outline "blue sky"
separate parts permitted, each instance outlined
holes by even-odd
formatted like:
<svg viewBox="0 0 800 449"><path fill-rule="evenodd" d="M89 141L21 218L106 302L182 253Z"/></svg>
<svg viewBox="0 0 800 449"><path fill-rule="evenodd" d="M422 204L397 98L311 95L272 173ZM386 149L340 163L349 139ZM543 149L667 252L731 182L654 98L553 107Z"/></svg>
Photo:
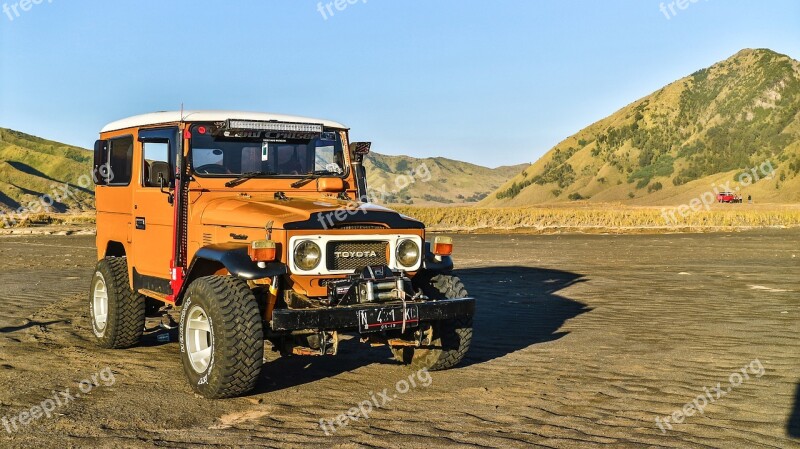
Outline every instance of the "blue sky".
<svg viewBox="0 0 800 449"><path fill-rule="evenodd" d="M182 102L190 109L237 109L317 116L339 120L353 128L353 139L373 141L376 152L417 156L443 156L489 166L531 162L567 136L675 80L732 55L743 48L770 48L800 60L800 1L686 0L686 10L662 0L545 1L531 0L460 1L454 0L358 0L341 11L316 0L221 1L201 0L119 0L115 1L47 0L23 10L17 0L0 0L6 7L0 17L0 126L89 148L105 123L134 114L179 108Z"/></svg>

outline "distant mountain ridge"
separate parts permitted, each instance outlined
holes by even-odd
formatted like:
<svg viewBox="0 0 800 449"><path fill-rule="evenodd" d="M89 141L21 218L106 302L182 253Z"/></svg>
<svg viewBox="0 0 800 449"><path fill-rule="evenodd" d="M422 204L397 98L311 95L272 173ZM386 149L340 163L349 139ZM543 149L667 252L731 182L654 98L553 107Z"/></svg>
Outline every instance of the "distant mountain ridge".
<svg viewBox="0 0 800 449"><path fill-rule="evenodd" d="M387 204L408 204L434 206L477 203L485 198L528 165L505 166L494 169L459 161L438 157L420 159L406 156L390 156L372 153L364 160L368 175L368 184L374 196L378 196Z"/></svg>
<svg viewBox="0 0 800 449"><path fill-rule="evenodd" d="M680 204L719 184L735 181L740 173L769 162L775 169L775 176L742 189L744 195L771 202L800 202L800 63L787 56L764 49L746 49L726 60L675 82L569 137L482 202L481 206L518 206L586 200L593 202L620 202L643 205Z"/></svg>

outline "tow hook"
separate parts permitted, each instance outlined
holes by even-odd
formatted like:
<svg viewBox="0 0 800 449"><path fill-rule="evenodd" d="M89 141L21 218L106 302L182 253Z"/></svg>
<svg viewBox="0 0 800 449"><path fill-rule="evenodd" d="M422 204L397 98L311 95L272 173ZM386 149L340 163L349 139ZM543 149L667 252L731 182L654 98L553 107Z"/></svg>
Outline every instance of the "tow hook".
<svg viewBox="0 0 800 449"><path fill-rule="evenodd" d="M336 355L338 352L339 337L337 331L322 331L315 335L310 335L306 337L310 343L311 339L307 337L316 337L319 343L319 347L315 348L316 345L306 346L292 346L291 354L301 356L313 356Z"/></svg>
<svg viewBox="0 0 800 449"><path fill-rule="evenodd" d="M413 336L414 340L407 340L400 338L385 339L378 336L374 336L362 338L362 343L368 343L372 346L380 346L387 345L393 348L398 348L409 347L416 348L432 346L433 344L433 327L429 325L424 328L416 330Z"/></svg>

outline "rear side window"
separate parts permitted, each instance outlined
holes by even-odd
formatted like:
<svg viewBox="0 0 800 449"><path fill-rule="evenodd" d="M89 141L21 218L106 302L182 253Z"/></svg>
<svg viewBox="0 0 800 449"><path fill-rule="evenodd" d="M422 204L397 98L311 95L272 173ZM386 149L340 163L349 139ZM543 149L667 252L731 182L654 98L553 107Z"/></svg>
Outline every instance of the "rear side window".
<svg viewBox="0 0 800 449"><path fill-rule="evenodd" d="M109 141L109 185L129 185L132 177L133 157L133 151L134 141L132 135L114 139Z"/></svg>

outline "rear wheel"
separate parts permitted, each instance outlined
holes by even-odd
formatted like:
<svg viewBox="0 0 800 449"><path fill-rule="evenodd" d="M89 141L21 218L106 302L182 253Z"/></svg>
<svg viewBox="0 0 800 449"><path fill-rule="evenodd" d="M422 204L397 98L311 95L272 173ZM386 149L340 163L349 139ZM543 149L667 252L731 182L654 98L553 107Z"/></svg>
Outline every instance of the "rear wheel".
<svg viewBox="0 0 800 449"><path fill-rule="evenodd" d="M434 371L452 368L462 361L470 347L473 333L473 320L471 316L432 323L432 346L416 348L410 347L404 347L392 348L395 359L416 369L426 368ZM436 299L448 299L463 298L468 296L468 292L459 278L451 275L438 275L429 279L421 286L426 296Z"/></svg>
<svg viewBox="0 0 800 449"><path fill-rule="evenodd" d="M256 386L263 363L263 331L262 320L255 296L244 281L226 276L211 276L198 279L190 285L181 311L180 328L180 348L185 373L194 390L205 397L213 399L233 397L249 392Z"/></svg>
<svg viewBox="0 0 800 449"><path fill-rule="evenodd" d="M98 263L95 274L92 281L90 295L90 312L93 332L99 345L104 348L115 349L132 347L140 341L145 325L145 298L132 290L129 283L127 258L105 258Z"/></svg>

